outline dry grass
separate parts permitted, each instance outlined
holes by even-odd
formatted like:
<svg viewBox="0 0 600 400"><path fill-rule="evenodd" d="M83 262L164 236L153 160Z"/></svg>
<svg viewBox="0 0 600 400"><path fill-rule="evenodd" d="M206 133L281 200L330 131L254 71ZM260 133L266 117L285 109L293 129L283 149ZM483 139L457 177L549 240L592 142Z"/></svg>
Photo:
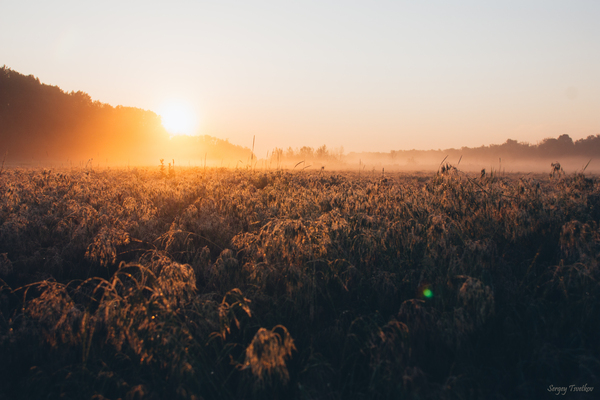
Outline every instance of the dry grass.
<svg viewBox="0 0 600 400"><path fill-rule="evenodd" d="M434 175L370 174L202 169L107 171L82 170L66 171L3 169L0 183L0 397L17 398L333 398L530 398L543 396L548 385L595 383L600 376L599 270L600 236L600 182L586 176L502 177L492 174L470 177L451 166Z"/></svg>

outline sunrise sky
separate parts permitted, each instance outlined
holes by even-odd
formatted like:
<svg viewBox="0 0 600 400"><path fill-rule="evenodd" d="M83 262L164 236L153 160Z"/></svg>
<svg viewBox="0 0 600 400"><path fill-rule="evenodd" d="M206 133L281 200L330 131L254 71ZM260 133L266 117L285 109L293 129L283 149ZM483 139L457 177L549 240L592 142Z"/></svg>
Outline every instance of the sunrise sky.
<svg viewBox="0 0 600 400"><path fill-rule="evenodd" d="M531 143L568 133L575 140L600 133L600 1L505 0L499 1L236 1L35 1L3 1L0 17L0 64L66 90L82 90L101 102L149 109L161 114L191 112L199 134L209 134L250 148L255 134L257 155L263 157L270 148L326 145L331 148L344 147L345 151L384 151L403 149L432 149L505 143L508 138Z"/></svg>

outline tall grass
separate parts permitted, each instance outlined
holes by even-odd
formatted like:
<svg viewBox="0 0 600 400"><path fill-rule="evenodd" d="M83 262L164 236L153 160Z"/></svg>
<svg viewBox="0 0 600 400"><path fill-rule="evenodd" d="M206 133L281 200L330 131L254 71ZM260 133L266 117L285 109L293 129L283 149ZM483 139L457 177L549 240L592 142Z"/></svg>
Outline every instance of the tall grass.
<svg viewBox="0 0 600 400"><path fill-rule="evenodd" d="M0 179L0 398L187 398L532 398L546 395L549 386L594 384L600 375L599 271L600 231L600 183L583 175L527 177L486 174L471 178L448 164L436 175L374 174L193 168L166 174L160 169L58 171L3 169Z"/></svg>

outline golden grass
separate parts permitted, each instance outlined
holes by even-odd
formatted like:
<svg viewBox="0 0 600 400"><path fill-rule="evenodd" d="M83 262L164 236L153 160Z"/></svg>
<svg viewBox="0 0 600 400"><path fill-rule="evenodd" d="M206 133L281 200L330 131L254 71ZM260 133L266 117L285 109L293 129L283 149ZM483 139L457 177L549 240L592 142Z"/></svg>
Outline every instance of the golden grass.
<svg viewBox="0 0 600 400"><path fill-rule="evenodd" d="M330 398L538 398L550 384L593 384L600 376L599 324L600 184L596 178L560 175L539 177L483 175L469 177L451 165L433 175L374 174L174 168L95 171L91 169L67 171L5 169L0 176L0 355L0 397L19 398Z"/></svg>

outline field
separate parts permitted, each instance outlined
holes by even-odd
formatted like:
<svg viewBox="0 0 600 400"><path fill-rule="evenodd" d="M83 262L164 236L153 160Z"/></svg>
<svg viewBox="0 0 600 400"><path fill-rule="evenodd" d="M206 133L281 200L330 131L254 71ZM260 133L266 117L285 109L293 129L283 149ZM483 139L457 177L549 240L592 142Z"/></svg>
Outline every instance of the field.
<svg viewBox="0 0 600 400"><path fill-rule="evenodd" d="M70 169L3 169L0 174L0 398L118 399L276 399L474 399L545 398L556 395L552 388L574 385L588 391L567 391L568 398L593 398L600 382L600 180L581 175L531 176L467 175L451 167L435 174L403 174L233 170L193 168L164 171L157 168L120 170Z"/></svg>

